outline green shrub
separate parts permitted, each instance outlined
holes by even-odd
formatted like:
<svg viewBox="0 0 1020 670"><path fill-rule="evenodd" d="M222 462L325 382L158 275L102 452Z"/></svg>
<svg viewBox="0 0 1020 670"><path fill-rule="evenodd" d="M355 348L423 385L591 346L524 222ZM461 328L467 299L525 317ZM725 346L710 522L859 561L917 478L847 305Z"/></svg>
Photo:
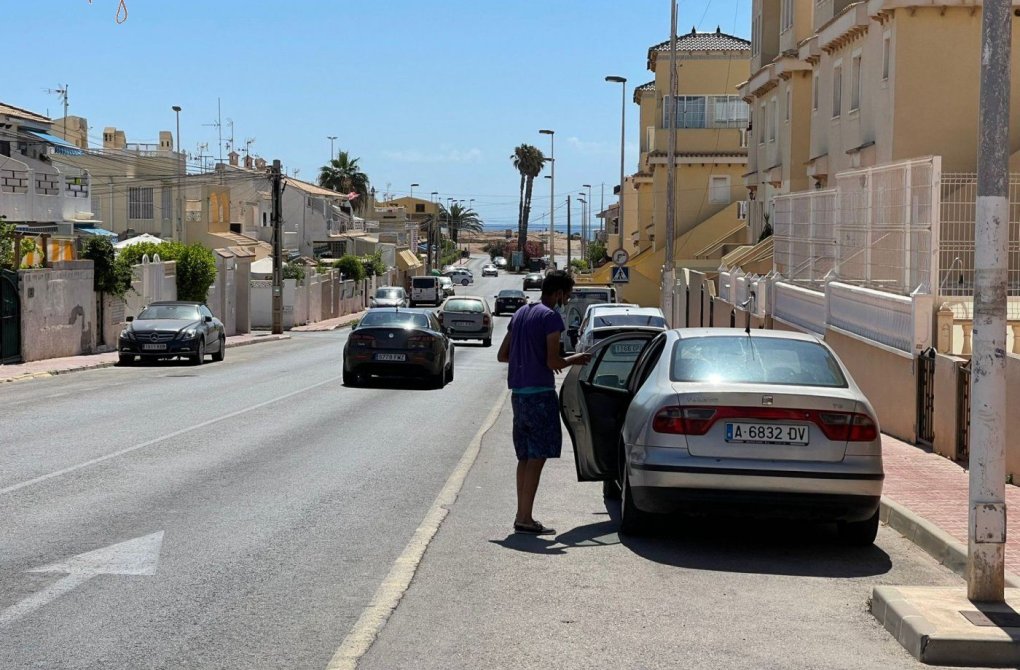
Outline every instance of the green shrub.
<svg viewBox="0 0 1020 670"><path fill-rule="evenodd" d="M290 264L284 264L282 267L282 279L296 279L299 283L305 280L305 269L301 266Z"/></svg>
<svg viewBox="0 0 1020 670"><path fill-rule="evenodd" d="M95 236L85 241L82 258L93 261L94 273L94 289L98 292L123 297L131 285L131 272L130 267L116 261L114 247L109 238L104 236Z"/></svg>
<svg viewBox="0 0 1020 670"><path fill-rule="evenodd" d="M364 268L365 277L383 276L386 272L386 267L382 261L381 252L374 253L360 258Z"/></svg>
<svg viewBox="0 0 1020 670"><path fill-rule="evenodd" d="M355 256L350 254L346 254L334 263L334 268L338 269L342 275L344 279L358 281L362 281L365 277L365 269L363 261Z"/></svg>
<svg viewBox="0 0 1020 670"><path fill-rule="evenodd" d="M175 259L177 261L176 272L177 291L179 300L185 300L205 302L207 298L209 289L215 281L217 273L215 257L212 251L198 244L183 246L179 257Z"/></svg>

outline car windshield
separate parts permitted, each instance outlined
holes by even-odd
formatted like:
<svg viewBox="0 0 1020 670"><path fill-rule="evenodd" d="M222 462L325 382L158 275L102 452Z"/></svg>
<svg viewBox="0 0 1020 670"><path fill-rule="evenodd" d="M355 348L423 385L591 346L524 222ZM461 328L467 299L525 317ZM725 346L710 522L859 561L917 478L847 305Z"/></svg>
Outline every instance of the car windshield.
<svg viewBox="0 0 1020 670"><path fill-rule="evenodd" d="M144 320L167 319L178 320L201 320L199 309L196 305L153 305L146 308L138 315L137 320Z"/></svg>
<svg viewBox="0 0 1020 670"><path fill-rule="evenodd" d="M677 341L673 352L671 380L681 382L758 383L828 387L846 387L848 383L835 357L821 344L813 342L756 336L738 336L698 337Z"/></svg>
<svg viewBox="0 0 1020 670"><path fill-rule="evenodd" d="M606 315L597 315L594 320L593 328L612 327L652 327L666 329L666 324L664 318L656 315L626 314L608 314Z"/></svg>
<svg viewBox="0 0 1020 670"><path fill-rule="evenodd" d="M505 298L522 298L526 296L523 291L507 289L499 291L498 297Z"/></svg>
<svg viewBox="0 0 1020 670"><path fill-rule="evenodd" d="M446 304L443 309L449 312L480 313L484 312L484 306L480 300L462 299L451 299Z"/></svg>
<svg viewBox="0 0 1020 670"><path fill-rule="evenodd" d="M358 327L382 327L405 328L418 328L429 327L428 318L423 313L407 312L400 312L380 311L371 310L360 321Z"/></svg>
<svg viewBox="0 0 1020 670"><path fill-rule="evenodd" d="M381 288L376 291L375 298L378 299L403 299L404 295L404 290L397 288Z"/></svg>

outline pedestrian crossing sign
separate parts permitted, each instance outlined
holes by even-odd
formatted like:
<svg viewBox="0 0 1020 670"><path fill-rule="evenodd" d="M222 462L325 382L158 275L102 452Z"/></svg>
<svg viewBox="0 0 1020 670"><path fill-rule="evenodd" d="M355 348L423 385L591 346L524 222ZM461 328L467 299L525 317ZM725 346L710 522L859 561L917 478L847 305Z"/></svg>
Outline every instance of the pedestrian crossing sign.
<svg viewBox="0 0 1020 670"><path fill-rule="evenodd" d="M629 266L619 266L612 269L612 283L616 284L623 283L629 283Z"/></svg>

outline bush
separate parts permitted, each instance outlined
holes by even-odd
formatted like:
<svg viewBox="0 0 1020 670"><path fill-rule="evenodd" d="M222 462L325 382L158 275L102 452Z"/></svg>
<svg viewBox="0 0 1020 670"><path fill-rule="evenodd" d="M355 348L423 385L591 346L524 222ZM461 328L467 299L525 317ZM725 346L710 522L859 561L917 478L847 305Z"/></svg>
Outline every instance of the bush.
<svg viewBox="0 0 1020 670"><path fill-rule="evenodd" d="M215 281L217 273L215 258L212 251L198 244L194 244L182 247L181 255L177 258L176 277L178 300L184 300L205 302L210 288Z"/></svg>
<svg viewBox="0 0 1020 670"><path fill-rule="evenodd" d="M490 255L490 259L493 260L498 257L509 257L508 245L507 241L502 239L497 240L494 240L482 247L482 250Z"/></svg>
<svg viewBox="0 0 1020 670"><path fill-rule="evenodd" d="M599 241L590 241L588 247L588 261L590 266L595 267L599 266L604 261L608 258L605 244Z"/></svg>
<svg viewBox="0 0 1020 670"><path fill-rule="evenodd" d="M346 254L334 263L333 267L339 270L344 279L358 281L362 281L365 277L365 270L363 262L357 257L350 254Z"/></svg>
<svg viewBox="0 0 1020 670"><path fill-rule="evenodd" d="M361 258L365 273L365 277L383 276L386 272L386 268L382 261L381 252L376 252L375 254L367 255Z"/></svg>
<svg viewBox="0 0 1020 670"><path fill-rule="evenodd" d="M575 258L571 260L571 268L579 272L588 270L588 262L583 259Z"/></svg>
<svg viewBox="0 0 1020 670"><path fill-rule="evenodd" d="M162 243L144 242L127 247L117 252L117 261L125 264L129 267L140 263L143 256L148 255L151 261L158 254L162 261L175 260L179 257L184 247L181 243L174 241L166 241Z"/></svg>
<svg viewBox="0 0 1020 670"><path fill-rule="evenodd" d="M287 264L282 265L282 279L295 279L299 282L303 282L305 278L305 269L299 265Z"/></svg>
<svg viewBox="0 0 1020 670"><path fill-rule="evenodd" d="M116 262L114 246L108 237L97 237L86 239L81 257L93 261L94 271L94 289L98 292L123 297L131 285L131 272L130 267Z"/></svg>
<svg viewBox="0 0 1020 670"><path fill-rule="evenodd" d="M20 253L21 257L15 263L14 254L14 245L15 225L6 222L6 217L0 215L0 268L4 268L16 270L20 267L24 256L31 252L36 250L35 242L31 238L25 237L21 238Z"/></svg>

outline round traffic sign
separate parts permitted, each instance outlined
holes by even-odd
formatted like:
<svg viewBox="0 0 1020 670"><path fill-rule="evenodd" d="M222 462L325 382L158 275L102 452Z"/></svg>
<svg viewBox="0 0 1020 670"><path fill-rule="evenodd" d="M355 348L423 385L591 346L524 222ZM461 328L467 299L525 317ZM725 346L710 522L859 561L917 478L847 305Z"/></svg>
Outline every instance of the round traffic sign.
<svg viewBox="0 0 1020 670"><path fill-rule="evenodd" d="M629 259L629 254L624 248L620 248L613 252L612 257L613 262L617 265L625 265Z"/></svg>

